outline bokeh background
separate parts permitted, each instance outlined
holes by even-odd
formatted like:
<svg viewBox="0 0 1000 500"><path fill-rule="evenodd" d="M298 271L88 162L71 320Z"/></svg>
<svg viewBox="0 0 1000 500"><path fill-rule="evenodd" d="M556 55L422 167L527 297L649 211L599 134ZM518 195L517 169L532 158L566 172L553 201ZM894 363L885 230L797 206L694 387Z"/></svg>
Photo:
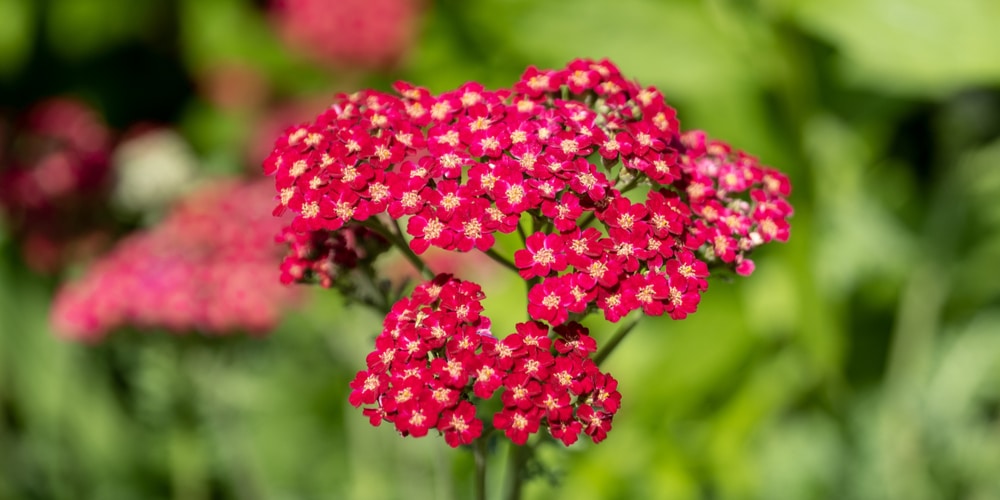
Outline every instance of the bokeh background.
<svg viewBox="0 0 1000 500"><path fill-rule="evenodd" d="M1000 71L1000 3L993 0L478 0L147 0L0 0L0 465L0 499L171 499L470 498L472 454L448 448L440 438L400 439L389 427L373 428L347 401L349 383L379 329L379 317L329 292L303 288L290 309L265 300L281 318L267 334L211 334L218 325L196 325L180 336L157 322L119 328L101 341L70 340L49 320L59 289L83 275L122 240L163 224L191 194L225 178L259 178L259 164L282 129L321 110L335 93L409 80L439 93L475 79L491 88L511 85L528 65L559 67L576 57L611 58L627 76L661 88L686 129L701 128L789 174L796 211L790 243L760 250L752 278L713 282L697 313L686 320L647 319L603 366L620 380L624 403L607 442L544 449L526 498L813 499L1000 499ZM519 285L473 261L487 285L487 312L522 307ZM502 448L492 464L489 490L500 492ZM275 274L241 278L249 290L278 279ZM236 201L225 210L251 211L255 204ZM599 341L611 333L598 322L591 323ZM174 312L172 301L147 306Z"/></svg>

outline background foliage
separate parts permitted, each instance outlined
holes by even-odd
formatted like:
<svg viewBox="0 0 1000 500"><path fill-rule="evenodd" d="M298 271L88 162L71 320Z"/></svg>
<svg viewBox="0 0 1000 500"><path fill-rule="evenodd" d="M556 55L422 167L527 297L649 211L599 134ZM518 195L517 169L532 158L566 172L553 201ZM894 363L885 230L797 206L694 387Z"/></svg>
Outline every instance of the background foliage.
<svg viewBox="0 0 1000 500"><path fill-rule="evenodd" d="M46 96L71 95L91 103L117 131L143 121L173 127L194 147L203 176L257 172L247 148L268 149L254 131L270 110L286 102L323 102L335 92L407 79L439 92L475 79L492 88L509 85L528 64L555 68L576 57L609 57L632 77L661 88L687 128L702 128L790 174L796 211L790 243L758 253L756 274L737 283L713 282L697 314L681 322L648 319L604 366L620 380L624 406L606 443L544 450L545 477L528 484L528 498L970 498L1000 498L1000 247L1000 39L995 32L1000 4L991 0L673 0L428 1L419 20L419 36L395 68L376 71L325 67L285 46L268 21L266 3L247 0L0 0L0 109L12 117ZM305 309L293 313L267 338L178 337L159 332L122 331L103 345L89 346L60 340L49 330L47 312L60 277L40 276L23 266L19 243L0 221L0 498L290 498L466 498L470 492L471 454L450 451L441 439L401 440L388 428L373 428L347 402L347 383L361 366L380 319L330 293L312 293ZM221 106L208 90L222 69L243 70L223 88L233 93L248 81L261 89L238 106ZM486 286L488 311L523 306L500 270ZM610 331L592 321L599 342ZM501 330L517 319L500 317Z"/></svg>

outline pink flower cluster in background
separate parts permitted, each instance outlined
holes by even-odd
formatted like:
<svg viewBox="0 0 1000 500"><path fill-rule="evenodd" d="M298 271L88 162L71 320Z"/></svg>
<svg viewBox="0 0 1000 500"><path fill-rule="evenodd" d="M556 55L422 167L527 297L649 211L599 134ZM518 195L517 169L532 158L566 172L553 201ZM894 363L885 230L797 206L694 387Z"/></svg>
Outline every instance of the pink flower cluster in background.
<svg viewBox="0 0 1000 500"><path fill-rule="evenodd" d="M367 70L392 69L414 41L422 4L422 0L274 0L272 16L281 34L289 45L320 62L343 68L355 68Z"/></svg>
<svg viewBox="0 0 1000 500"><path fill-rule="evenodd" d="M481 435L484 425L475 417L475 407L469 402L473 397L486 400L502 388L503 410L494 415L492 424L519 445L543 426L566 445L571 445L583 431L596 443L604 439L620 400L615 378L601 372L590 357L597 344L577 322L556 327L556 343L549 338L549 327L539 321L516 324L517 331L499 340L490 333L490 320L481 315L483 294L478 284L441 275L417 287L411 298L403 298L393 306L375 343L376 349L366 357L368 369L360 372L351 385L350 402L355 406L367 405L364 412L375 426L383 420L394 423L400 434L420 437L437 428L451 447L468 444Z"/></svg>
<svg viewBox="0 0 1000 500"><path fill-rule="evenodd" d="M699 131L682 132L675 113L658 90L626 80L609 61L575 60L559 71L529 68L512 88L490 91L473 82L439 95L404 82L395 84L396 95L370 90L339 96L333 105L313 122L286 130L265 162L265 173L274 176L278 193L275 214L291 210L295 215L285 234L353 232L359 225L383 229L394 244L420 255L431 247L457 252L482 251L503 262L505 257L495 251L497 233L518 233L524 245L505 263L529 284L527 311L531 326L581 328L573 321L596 311L613 323L635 310L680 320L696 310L711 267L724 267L746 276L755 269L749 253L764 243L788 240L790 183L783 174ZM523 430L541 422L524 414L516 417L507 410L494 416L494 424L508 431L511 422ZM422 360L450 359L446 347L431 347L412 354ZM594 407L579 406L574 421L587 422ZM399 330L387 327L390 338L381 342L398 341ZM479 377L469 374L473 396ZM523 435L507 432L517 443ZM405 232L395 221L405 220Z"/></svg>
<svg viewBox="0 0 1000 500"><path fill-rule="evenodd" d="M23 241L23 253L28 264L38 272L53 272L60 268L77 253L84 253L99 240L109 238L101 233L110 223L107 216L105 202L113 178L109 161L112 145L112 134L98 114L83 102L68 98L55 98L35 104L10 130L8 136L0 138L0 203L18 238Z"/></svg>
<svg viewBox="0 0 1000 500"><path fill-rule="evenodd" d="M94 264L82 278L65 286L57 295L51 314L54 328L65 337L95 342L120 327L160 328L180 333L196 331L208 334L223 334L237 332L265 333L276 325L283 311L292 305L298 293L278 283L276 267L280 261L281 248L274 243L274 236L285 222L267 215L272 193L269 181L244 182L228 181L201 190L181 203L155 228L126 237L108 254Z"/></svg>

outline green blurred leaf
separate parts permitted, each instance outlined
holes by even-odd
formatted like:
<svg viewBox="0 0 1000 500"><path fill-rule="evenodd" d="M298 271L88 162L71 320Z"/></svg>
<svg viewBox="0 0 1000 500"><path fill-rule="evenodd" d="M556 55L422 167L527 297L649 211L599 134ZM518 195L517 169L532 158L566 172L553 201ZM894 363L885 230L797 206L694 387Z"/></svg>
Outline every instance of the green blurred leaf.
<svg viewBox="0 0 1000 500"><path fill-rule="evenodd" d="M935 452L931 458L931 465L963 485L970 493L969 498L995 498L1000 495L1000 481L995 472L1000 466L1000 449L995 445L1000 438L998 411L1000 405L1000 310L987 310L976 316L939 350L938 364L931 377L924 398L924 407L927 413L925 427L930 445Z"/></svg>
<svg viewBox="0 0 1000 500"><path fill-rule="evenodd" d="M966 307L981 307L1000 296L1000 279L984 279L984 270L994 269L1000 258L1000 205L996 204L1000 196L1000 140L964 155L954 173L959 177L966 202L970 205L970 231L964 250L967 256L957 264L955 301Z"/></svg>
<svg viewBox="0 0 1000 500"><path fill-rule="evenodd" d="M825 289L835 295L847 293L860 283L873 277L888 278L898 281L909 271L917 253L914 237L880 202L872 192L871 165L876 152L873 147L847 125L830 116L816 117L805 127L803 142L813 160L818 223L822 224L815 263L818 278Z"/></svg>
<svg viewBox="0 0 1000 500"><path fill-rule="evenodd" d="M764 41L739 26L718 18L703 2L663 2L648 0L620 0L611 4L601 0L557 1L523 3L518 21L510 26L509 42L539 65L558 67L572 59L581 57L610 58L619 65L624 73L645 83L660 86L668 98L675 94L685 97L718 93L737 87L752 86L761 79L761 70L769 67L769 51L757 50Z"/></svg>
<svg viewBox="0 0 1000 500"><path fill-rule="evenodd" d="M33 38L35 29L35 4L30 0L0 0L0 75L6 76L15 74L25 63L32 47Z"/></svg>
<svg viewBox="0 0 1000 500"><path fill-rule="evenodd" d="M971 85L988 85L1000 82L1000 39L996 32L1000 11L1000 3L993 0L811 0L785 3L787 14L799 24L833 44L841 52L843 72L848 81L885 91L926 95L943 95Z"/></svg>
<svg viewBox="0 0 1000 500"><path fill-rule="evenodd" d="M793 500L811 498L838 498L835 492L842 491L838 484L843 471L841 466L844 458L844 446L835 421L826 415L815 412L772 420L769 425L763 427L755 440L756 458L752 465L758 472L760 497L775 500Z"/></svg>
<svg viewBox="0 0 1000 500"><path fill-rule="evenodd" d="M46 23L48 40L56 52L69 59L80 59L92 56L116 44L149 35L158 31L153 27L158 23L164 21L168 13L165 3L161 0L136 2L131 0L51 0L48 4Z"/></svg>

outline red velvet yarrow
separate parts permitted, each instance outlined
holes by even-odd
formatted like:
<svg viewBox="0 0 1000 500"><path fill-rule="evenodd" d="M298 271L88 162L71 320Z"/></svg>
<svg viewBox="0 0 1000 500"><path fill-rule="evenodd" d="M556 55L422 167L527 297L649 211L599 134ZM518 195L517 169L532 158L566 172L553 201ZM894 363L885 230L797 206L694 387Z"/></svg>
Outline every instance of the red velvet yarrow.
<svg viewBox="0 0 1000 500"><path fill-rule="evenodd" d="M516 325L517 331L499 340L490 333L490 319L481 315L484 295L478 285L441 274L432 281L418 286L410 298L404 298L393 305L375 342L375 350L367 356L367 369L359 372L351 385L350 403L357 407L363 406L373 425L391 421L402 435L420 437L435 428L452 447L468 444L481 435L485 424L475 416L475 408L500 390L503 407L488 423L504 433L514 442L523 445L529 436L544 427L568 446L584 431L596 442L604 438L620 402L614 378L601 372L589 357L597 345L583 326L573 322L556 329L557 341L552 344L547 326L536 321Z"/></svg>
<svg viewBox="0 0 1000 500"><path fill-rule="evenodd" d="M264 333L273 328L285 310L293 304L298 294L266 276L274 276L281 250L272 240L283 223L280 219L257 215L265 212L270 198L270 184L227 182L204 189L178 205L161 224L148 231L136 233L120 242L111 252L95 263L82 278L65 286L58 292L51 314L53 327L66 338L97 341L118 328L129 326L137 328L161 328L181 333L195 331L210 334L223 334L241 331Z"/></svg>
<svg viewBox="0 0 1000 500"><path fill-rule="evenodd" d="M681 134L675 113L656 89L641 87L625 79L611 63L578 60L561 70L530 69L511 90L488 91L474 82L437 96L406 83L396 84L397 96L370 90L342 96L313 123L288 129L265 164L265 171L275 177L279 194L277 212L294 211L293 232L334 231L384 213L393 218L405 218L410 247L418 254L433 246L453 251L488 250L494 245L493 233L515 232L522 214L530 214L536 229L513 258L524 279L539 278L528 307L532 318L558 324L568 319L566 305L572 303L580 313L599 309L612 322L638 308L651 315L667 313L678 319L695 310L711 262L744 274L753 270L748 254L762 243L788 238L788 180L781 174L697 131ZM634 186L649 186L646 196L635 196ZM570 281L579 289L571 302ZM590 232L581 240L580 229Z"/></svg>
<svg viewBox="0 0 1000 500"><path fill-rule="evenodd" d="M410 304L390 314L368 369L354 382L353 404L372 404L366 411L374 421L391 420L403 434L424 433L435 424L453 446L478 436L480 427L468 419L473 410L460 403L487 399L501 386L504 408L491 423L518 444L543 427L568 444L584 432L597 442L605 437L618 402L614 379L600 373L587 355L596 348L574 320L598 311L612 323L634 311L680 319L696 311L712 265L748 275L754 268L749 255L760 244L788 239L789 183L783 175L699 132L681 132L675 113L657 90L626 80L609 61L576 60L558 71L529 68L513 88L490 91L473 82L439 95L404 82L395 84L395 95L371 90L338 96L334 104L311 123L287 129L264 164L265 173L274 176L278 193L275 214L291 211L295 217L286 230L292 239L314 232L335 234L369 226L417 255L433 246L448 251L494 251L496 233L519 233L525 245L506 263L530 284L526 309L531 321L503 340L475 333L489 328L452 320L429 340L410 326L397 333L396 316L415 317ZM518 354L521 343L544 343L528 330L552 330L565 338L552 353L546 344L534 357ZM436 392L441 384L455 391L440 408L412 395ZM429 315L441 315L440 305L415 298L410 298ZM401 357L411 363L397 368L389 362Z"/></svg>

